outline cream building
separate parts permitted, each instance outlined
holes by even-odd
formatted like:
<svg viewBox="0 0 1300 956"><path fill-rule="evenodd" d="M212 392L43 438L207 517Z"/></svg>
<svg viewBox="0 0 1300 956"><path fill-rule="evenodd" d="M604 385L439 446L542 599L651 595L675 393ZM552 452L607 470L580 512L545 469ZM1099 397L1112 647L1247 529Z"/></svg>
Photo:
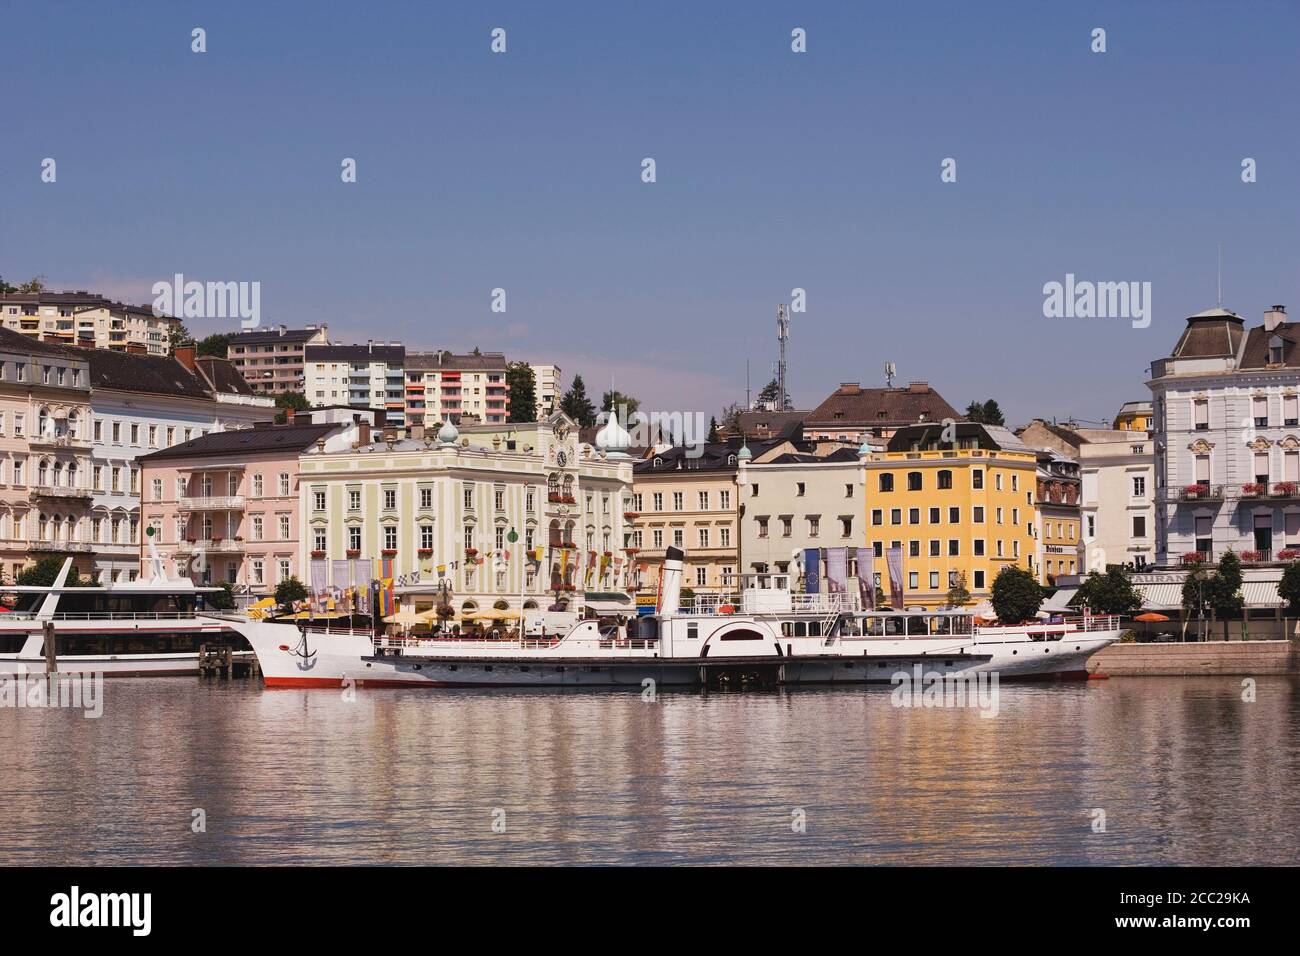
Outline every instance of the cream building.
<svg viewBox="0 0 1300 956"><path fill-rule="evenodd" d="M531 364L535 380L536 417L541 420L558 411L563 392L561 367L551 364Z"/></svg>
<svg viewBox="0 0 1300 956"><path fill-rule="evenodd" d="M863 509L863 470L858 454L846 448L825 457L788 451L764 462L746 462L738 479L741 511L740 562L743 572L799 572L804 550L847 547L849 577L856 576L857 549L866 545L865 516ZM822 580L825 576L825 563L820 563Z"/></svg>
<svg viewBox="0 0 1300 956"><path fill-rule="evenodd" d="M303 524L300 566L310 568L312 560L391 559L403 605L426 610L436 602L440 581L450 585L455 608L468 612L501 605L511 608L545 608L557 602L632 612L625 581L624 514L631 504L632 460L626 456L626 433L612 439L603 431L596 447L579 443L577 427L565 416L557 413L545 422L514 425L443 426L435 437L381 441L365 433L353 448L338 452L310 449L299 458L300 507ZM527 561L527 551L542 550L541 561Z"/></svg>
<svg viewBox="0 0 1300 956"><path fill-rule="evenodd" d="M5 328L44 342L125 351L132 345L142 347L147 354L165 355L170 352L172 331L179 327L179 319L155 316L151 308L114 302L101 295L78 291L72 292L12 293L0 294L0 320Z"/></svg>
<svg viewBox="0 0 1300 956"><path fill-rule="evenodd" d="M303 367L304 392L312 407L348 406L380 410L385 413L387 424L399 427L405 425L405 409L404 372L405 348L399 343L384 343L371 341L364 345L322 344L308 344L304 346Z"/></svg>
<svg viewBox="0 0 1300 956"><path fill-rule="evenodd" d="M1081 445L1078 453L1082 482L1081 501L1082 538L1080 573L1104 572L1108 565L1127 565L1139 571L1153 561L1155 544L1155 466L1154 443L1145 432L1134 431L1124 440L1090 441Z"/></svg>

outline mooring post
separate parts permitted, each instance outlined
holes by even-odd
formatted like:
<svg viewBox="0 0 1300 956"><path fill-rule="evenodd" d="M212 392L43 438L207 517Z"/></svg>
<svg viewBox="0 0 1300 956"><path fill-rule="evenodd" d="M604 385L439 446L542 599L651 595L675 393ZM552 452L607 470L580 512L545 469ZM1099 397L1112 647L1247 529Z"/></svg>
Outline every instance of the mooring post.
<svg viewBox="0 0 1300 956"><path fill-rule="evenodd" d="M55 629L53 621L46 621L43 625L45 663L46 673L58 673L55 639Z"/></svg>

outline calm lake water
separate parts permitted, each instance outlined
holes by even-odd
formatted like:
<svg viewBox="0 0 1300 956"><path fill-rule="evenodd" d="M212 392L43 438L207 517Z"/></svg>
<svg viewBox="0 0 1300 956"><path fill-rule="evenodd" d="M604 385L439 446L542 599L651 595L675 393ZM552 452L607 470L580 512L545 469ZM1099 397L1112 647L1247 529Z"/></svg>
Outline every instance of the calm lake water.
<svg viewBox="0 0 1300 956"><path fill-rule="evenodd" d="M982 718L976 710L894 708L887 687L736 693L670 693L651 703L621 692L362 690L351 703L337 691L264 690L256 681L214 682L172 678L106 681L104 717L91 721L78 712L0 709L0 864L451 864L536 863L1055 864L1300 864L1300 680L1261 677L1255 703L1242 702L1240 678L1129 678L1064 685L1002 685L998 717ZM191 832L193 809L205 810L207 833ZM1106 833L1092 832L1094 808L1106 813ZM806 832L791 829L798 810L806 815Z"/></svg>

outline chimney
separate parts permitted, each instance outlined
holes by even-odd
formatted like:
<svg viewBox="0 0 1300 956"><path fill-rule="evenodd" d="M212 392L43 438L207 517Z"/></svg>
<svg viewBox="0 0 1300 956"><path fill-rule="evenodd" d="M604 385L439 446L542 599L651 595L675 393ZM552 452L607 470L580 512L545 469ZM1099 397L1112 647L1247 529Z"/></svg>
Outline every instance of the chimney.
<svg viewBox="0 0 1300 956"><path fill-rule="evenodd" d="M677 615L679 611L684 552L677 548L671 546L667 549L661 571L661 580L659 602L657 610L660 615Z"/></svg>
<svg viewBox="0 0 1300 956"><path fill-rule="evenodd" d="M147 353L147 348L143 343L133 342L128 342L125 351L129 354L143 355Z"/></svg>
<svg viewBox="0 0 1300 956"><path fill-rule="evenodd" d="M372 339L368 341L368 351L373 354L374 346L374 342Z"/></svg>
<svg viewBox="0 0 1300 956"><path fill-rule="evenodd" d="M256 430L261 430L270 429L276 426L273 421L268 421L258 420L253 423L253 428Z"/></svg>
<svg viewBox="0 0 1300 956"><path fill-rule="evenodd" d="M181 364L191 371L195 370L196 364L196 348L192 345L184 345L175 347L173 352L175 359Z"/></svg>
<svg viewBox="0 0 1300 956"><path fill-rule="evenodd" d="M856 382L841 382L839 390L842 395L855 395L860 394L861 390L860 383Z"/></svg>
<svg viewBox="0 0 1300 956"><path fill-rule="evenodd" d="M371 441L371 424L369 420L362 420L357 423L358 431L358 446L362 446L369 445Z"/></svg>
<svg viewBox="0 0 1300 956"><path fill-rule="evenodd" d="M908 386L909 393L916 394L928 394L931 390L929 384L923 381L917 381L915 382L910 382Z"/></svg>
<svg viewBox="0 0 1300 956"><path fill-rule="evenodd" d="M1286 311L1284 305L1274 305L1272 308L1264 313L1264 329L1267 331L1272 331L1286 322Z"/></svg>

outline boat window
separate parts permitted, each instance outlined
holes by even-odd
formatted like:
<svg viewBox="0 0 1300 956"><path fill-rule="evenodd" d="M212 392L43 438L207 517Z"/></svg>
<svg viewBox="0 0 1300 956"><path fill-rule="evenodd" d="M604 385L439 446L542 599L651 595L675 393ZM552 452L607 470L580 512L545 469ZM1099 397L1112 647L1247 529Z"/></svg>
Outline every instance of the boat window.
<svg viewBox="0 0 1300 956"><path fill-rule="evenodd" d="M809 636L821 636L821 621L814 621L808 623Z"/></svg>
<svg viewBox="0 0 1300 956"><path fill-rule="evenodd" d="M24 632L23 634L5 635L0 635L0 653L7 654L19 654L22 650L28 638Z"/></svg>
<svg viewBox="0 0 1300 956"><path fill-rule="evenodd" d="M951 626L951 618L940 616L932 619L930 623L931 630L931 634L936 635L948 635L952 633Z"/></svg>
<svg viewBox="0 0 1300 956"><path fill-rule="evenodd" d="M864 635L872 637L880 637L884 635L884 619L876 617L869 617L862 620Z"/></svg>
<svg viewBox="0 0 1300 956"><path fill-rule="evenodd" d="M739 629L728 632L719 639L723 641L744 640L762 640L763 636L756 631L747 629Z"/></svg>
<svg viewBox="0 0 1300 956"><path fill-rule="evenodd" d="M802 637L807 635L807 629L806 622L801 621L793 622L793 633L795 637Z"/></svg>
<svg viewBox="0 0 1300 956"><path fill-rule="evenodd" d="M892 637L903 636L904 632L904 618L890 616L882 619L885 627L885 635Z"/></svg>
<svg viewBox="0 0 1300 956"><path fill-rule="evenodd" d="M925 635L928 633L926 625L926 621L924 617L915 616L907 618L907 630L909 635Z"/></svg>
<svg viewBox="0 0 1300 956"><path fill-rule="evenodd" d="M789 637L793 635L793 627L792 622L786 621L781 623L782 636Z"/></svg>
<svg viewBox="0 0 1300 956"><path fill-rule="evenodd" d="M688 623L687 628L687 639L698 639L699 634L698 631L698 623Z"/></svg>

